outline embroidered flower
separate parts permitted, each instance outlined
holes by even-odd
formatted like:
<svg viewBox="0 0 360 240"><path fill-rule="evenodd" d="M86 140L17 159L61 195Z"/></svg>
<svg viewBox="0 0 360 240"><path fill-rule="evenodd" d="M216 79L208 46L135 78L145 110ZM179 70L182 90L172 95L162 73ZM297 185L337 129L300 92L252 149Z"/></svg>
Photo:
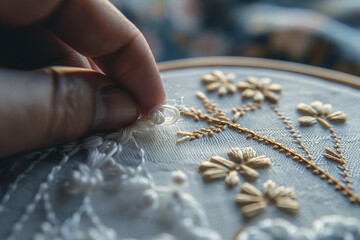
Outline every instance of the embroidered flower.
<svg viewBox="0 0 360 240"><path fill-rule="evenodd" d="M324 104L320 101L316 101L312 103L311 102L311 106L308 105L303 103L298 104L297 109L299 112L307 116L300 117L298 120L301 126L310 126L314 125L317 121L323 126L328 129L331 128L330 124L325 120L327 120L331 122L345 122L347 119L347 115L344 113L340 111L334 112L332 114L332 106L329 104Z"/></svg>
<svg viewBox="0 0 360 240"><path fill-rule="evenodd" d="M240 149L237 147L233 147L229 149L228 155L232 161L231 161L219 156L212 156L209 161L201 162L199 167L202 172L204 180L209 181L224 178L226 183L229 187L234 187L241 181L237 173L238 172L250 181L256 180L259 176L258 172L254 169L261 168L269 168L272 164L271 160L266 156L260 156L256 157L256 152L250 147ZM240 163L240 167L237 167L236 163Z"/></svg>
<svg viewBox="0 0 360 240"><path fill-rule="evenodd" d="M238 203L244 205L241 209L241 213L246 217L252 217L262 213L266 210L267 206L274 203L277 207L290 213L296 214L300 210L300 206L295 199L296 195L293 189L282 186L276 188L276 184L271 180L269 180L263 184L263 190L262 192L252 185L248 183L244 183L241 188L242 193L236 195L235 200Z"/></svg>
<svg viewBox="0 0 360 240"><path fill-rule="evenodd" d="M252 76L248 76L247 78L247 82L241 82L237 84L237 88L242 91L242 98L245 99L253 98L255 102L262 102L265 98L270 101L276 103L279 101L279 97L273 92L280 92L282 91L282 87L278 84L274 83L271 83L271 79L269 78L262 78L260 79Z"/></svg>
<svg viewBox="0 0 360 240"><path fill-rule="evenodd" d="M233 83L236 74L230 73L225 76L222 72L218 70L214 70L212 74L207 74L202 77L202 82L206 84L207 84L206 89L208 92L212 92L216 90L218 90L218 92L219 96L223 96L229 93L230 94L234 94L236 91L236 87Z"/></svg>

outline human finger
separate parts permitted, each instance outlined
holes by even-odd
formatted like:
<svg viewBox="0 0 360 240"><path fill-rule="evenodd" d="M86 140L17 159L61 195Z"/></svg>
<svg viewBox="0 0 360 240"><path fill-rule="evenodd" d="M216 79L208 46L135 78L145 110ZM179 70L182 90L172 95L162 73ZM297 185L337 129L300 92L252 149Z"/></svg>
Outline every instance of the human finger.
<svg viewBox="0 0 360 240"><path fill-rule="evenodd" d="M144 113L165 100L165 92L162 84L157 66L149 47L144 37L136 27L107 0L79 0L75 1L64 1L46 22L46 25L58 36L77 51L86 56L91 57L104 73L117 81L123 86L134 94L138 100Z"/></svg>
<svg viewBox="0 0 360 240"><path fill-rule="evenodd" d="M151 107L165 101L165 93L155 61L148 45L145 39L138 29L107 0L84 0L68 1L64 0L48 1L34 1L30 4L31 0L12 0L10 4L5 0L0 0L0 21L10 24L19 25L28 25L46 19L46 25L58 36L78 52L88 57L92 57L96 63L103 71L106 74L113 78L135 95L141 106L143 113L146 113Z"/></svg>
<svg viewBox="0 0 360 240"><path fill-rule="evenodd" d="M138 104L131 94L113 83L108 77L95 71L76 68L54 68L43 69L36 71L24 71L0 70L0 157L7 156L14 153L65 142L75 139L87 133L92 129L103 130L119 129L130 124L137 119L139 112Z"/></svg>

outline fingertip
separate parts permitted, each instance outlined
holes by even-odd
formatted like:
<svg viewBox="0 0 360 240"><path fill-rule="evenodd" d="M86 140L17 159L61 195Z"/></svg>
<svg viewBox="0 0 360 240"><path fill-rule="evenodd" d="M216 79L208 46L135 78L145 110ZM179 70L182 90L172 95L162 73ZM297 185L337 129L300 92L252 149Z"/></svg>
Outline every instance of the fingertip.
<svg viewBox="0 0 360 240"><path fill-rule="evenodd" d="M165 91L162 82L159 71L151 51L143 35L139 35L135 38L134 38L115 52L111 54L99 57L93 59L98 66L109 76L118 82L132 93L138 101L140 105L142 114L146 114L151 108L165 101L166 97Z"/></svg>
<svg viewBox="0 0 360 240"><path fill-rule="evenodd" d="M117 130L121 128L129 125L138 119L140 113L140 109L139 105L134 97L123 89L116 87L108 87L103 89L97 94L96 99L97 104L96 107L96 114L93 129L103 131L113 130Z"/></svg>

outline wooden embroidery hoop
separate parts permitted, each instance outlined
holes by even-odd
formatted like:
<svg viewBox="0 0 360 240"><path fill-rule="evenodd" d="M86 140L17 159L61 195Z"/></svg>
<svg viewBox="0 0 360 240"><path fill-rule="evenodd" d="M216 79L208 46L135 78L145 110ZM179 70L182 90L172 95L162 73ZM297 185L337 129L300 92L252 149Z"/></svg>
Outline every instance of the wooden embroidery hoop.
<svg viewBox="0 0 360 240"><path fill-rule="evenodd" d="M360 89L360 77L345 73L333 70L302 64L297 63L266 59L259 58L241 57L203 57L201 58L194 58L170 61L159 63L158 67L160 71L168 71L176 69L199 67L220 66L232 66L247 67L262 68L271 69L290 72L297 73L320 78L330 81L350 86L355 88Z"/></svg>

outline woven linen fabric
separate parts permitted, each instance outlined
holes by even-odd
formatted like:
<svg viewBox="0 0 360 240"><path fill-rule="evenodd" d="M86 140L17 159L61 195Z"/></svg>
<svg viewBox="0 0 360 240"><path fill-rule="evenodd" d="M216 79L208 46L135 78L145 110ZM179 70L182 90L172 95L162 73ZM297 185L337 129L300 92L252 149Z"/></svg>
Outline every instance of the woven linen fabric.
<svg viewBox="0 0 360 240"><path fill-rule="evenodd" d="M144 150L145 167L153 178L156 185L169 185L171 172L181 170L188 176L188 182L183 191L190 194L202 207L205 213L209 228L219 233L223 239L230 239L245 220L241 214L239 206L235 202L235 195L240 192L240 187L246 180L242 177L239 185L232 189L227 188L223 180L204 182L198 167L200 162L204 161L215 155L226 157L230 147L252 147L258 155L270 156L273 164L270 168L258 170L260 177L251 184L262 190L263 183L270 179L280 186L292 187L296 193L296 199L301 207L300 213L294 216L284 212L271 205L267 208L266 212L250 221L247 226L255 226L265 219L281 218L298 227L311 228L313 221L327 215L340 215L346 218L360 216L360 208L359 204L349 202L347 197L334 190L334 185L330 185L307 169L304 164L296 162L268 146L246 138L246 134L240 134L230 128L212 136L175 144L180 137L175 132L180 131L192 132L208 125L205 121L195 122L192 118L181 117L175 124L168 126L161 126L136 132L134 137L139 147ZM342 111L348 115L348 121L343 124L332 124L339 138L354 193L360 194L360 166L359 162L360 136L360 97L359 90L318 78L294 73L260 68L238 67L222 67L218 66L181 69L162 72L161 74L170 104L174 101L177 106L181 104L205 111L200 100L195 97L195 91L205 92L205 87L200 80L203 75L211 73L215 68L227 73L232 72L236 74L235 82L245 81L247 76L268 77L282 86L283 90L279 95L281 100L275 105L285 116L289 117L301 140L313 157L313 162L338 180L344 179L337 164L326 159L322 156L325 146L333 149L335 144L330 132L318 123L310 127L300 127L296 119L304 115L297 112L296 108L299 103L309 104L315 101L332 104L333 111ZM118 239L133 238L145 239L158 234L169 233L180 239L185 239L178 233L160 221L151 222L133 206L120 194L111 194L99 191L91 196L92 206L104 225L116 232ZM39 186L46 178L53 167L58 165L63 157L55 152L39 162L31 169L27 171L7 201L1 205L0 220L0 238L5 239L10 236L15 223L19 221L29 201L33 199ZM240 125L270 139L273 139L284 146L306 156L282 121L270 107L264 103L262 108L253 112L249 111L237 121ZM49 183L48 197L59 220L64 221L72 215L82 201L83 194L68 194L64 189L64 185L73 169L86 159L86 152L81 150L65 162ZM46 219L45 207L41 200L36 204L36 208L25 222L21 231L16 231L13 239L33 239ZM11 183L32 163L28 160L18 159L11 168L1 174L1 195L3 198L12 187ZM242 101L240 92L222 97L215 93L207 93L207 97L218 103L229 117L233 107L241 106L251 101ZM139 148L131 142L123 145L123 153L115 158L131 166L135 166L140 163ZM86 220L81 227L86 230Z"/></svg>

